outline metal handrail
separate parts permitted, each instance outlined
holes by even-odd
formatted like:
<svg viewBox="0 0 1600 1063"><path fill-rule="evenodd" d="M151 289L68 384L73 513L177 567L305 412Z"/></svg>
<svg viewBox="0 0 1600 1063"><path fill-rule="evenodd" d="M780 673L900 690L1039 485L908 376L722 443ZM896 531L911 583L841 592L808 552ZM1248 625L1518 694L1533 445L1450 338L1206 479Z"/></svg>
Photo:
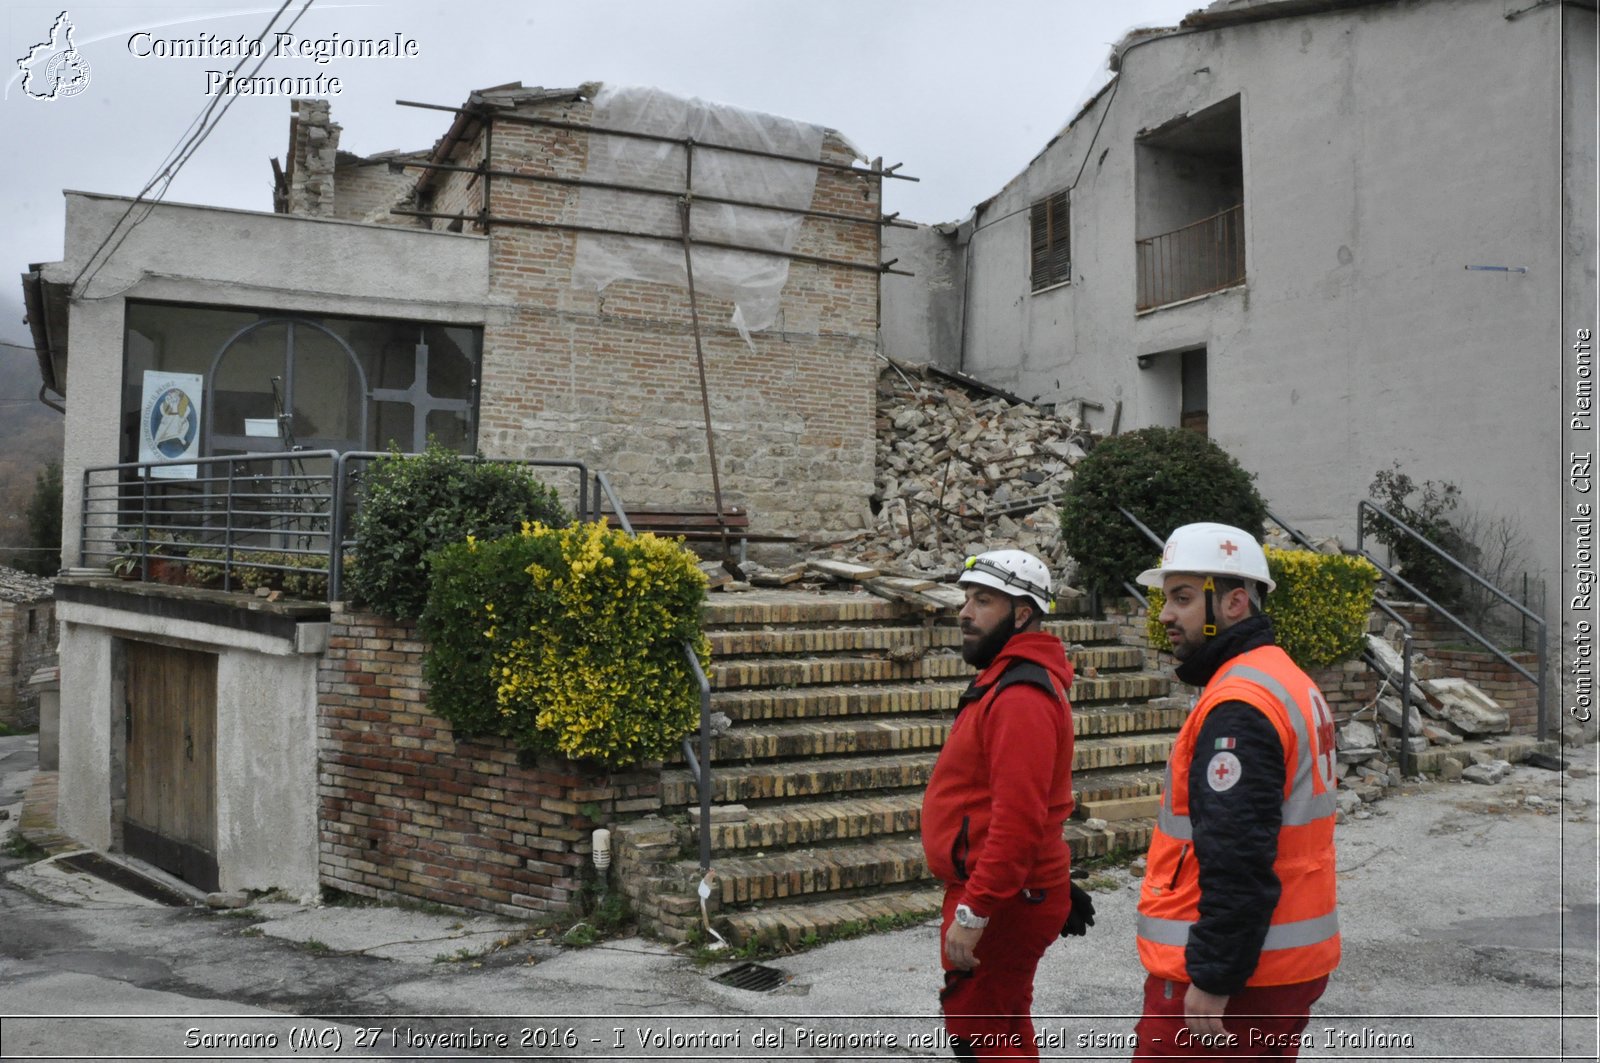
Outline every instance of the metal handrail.
<svg viewBox="0 0 1600 1063"><path fill-rule="evenodd" d="M1368 500L1361 500L1357 508L1357 552L1371 562L1389 579L1407 593L1454 625L1508 666L1536 685L1537 691L1537 740L1544 741L1548 734L1547 641L1547 622L1433 543L1399 518ZM1367 510L1382 517L1416 541L1424 545L1437 556L1537 625L1537 675L1533 674L1495 645L1485 636L1418 589L1365 549L1365 515Z"/></svg>
<svg viewBox="0 0 1600 1063"><path fill-rule="evenodd" d="M224 590L231 590L237 571L262 570L326 577L335 555L331 529L338 501L328 473L305 471L306 462L335 461L334 450L244 454L119 463L84 468L81 482L77 556L79 565L125 553L138 556L142 578L149 579L152 558L170 561L182 567L221 567ZM329 559L325 566L284 564L259 558L274 555ZM240 470L267 462L292 463L294 468L279 475ZM194 475L168 478L150 476L151 470L174 467L190 469ZM221 549L222 558L194 557L184 552L196 549ZM238 490L239 482L289 487L287 492L278 489ZM275 536L283 541L270 546L244 540ZM185 540L163 540L161 534L194 536ZM136 523L124 527L123 515L136 516ZM110 481L96 484L96 478L112 474Z"/></svg>

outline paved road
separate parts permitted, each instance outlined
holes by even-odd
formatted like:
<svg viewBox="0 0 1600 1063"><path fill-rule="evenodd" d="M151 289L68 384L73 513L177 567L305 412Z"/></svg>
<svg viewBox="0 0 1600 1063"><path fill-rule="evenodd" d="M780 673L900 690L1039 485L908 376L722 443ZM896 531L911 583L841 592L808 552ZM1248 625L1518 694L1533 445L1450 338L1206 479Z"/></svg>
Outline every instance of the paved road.
<svg viewBox="0 0 1600 1063"><path fill-rule="evenodd" d="M523 927L504 921L402 911L257 903L243 915L161 907L50 866L0 857L0 1058L329 1058L506 1055L545 1059L863 1059L950 1058L934 1014L936 929L927 925L768 961L787 976L782 988L758 994L713 982L730 963L700 965L653 942L629 938L586 949L564 949L536 937L494 950ZM1520 767L1500 785L1423 784L1338 828L1344 960L1314 1018L1302 1058L1475 1060L1596 1058L1596 784L1594 747L1572 754L1581 775ZM1135 881L1119 871L1098 882L1100 916L1089 937L1060 943L1045 958L1034 1005L1047 1059L1123 1059L1142 977L1131 942ZM0 799L15 817L19 775L31 770L26 739L0 739Z"/></svg>

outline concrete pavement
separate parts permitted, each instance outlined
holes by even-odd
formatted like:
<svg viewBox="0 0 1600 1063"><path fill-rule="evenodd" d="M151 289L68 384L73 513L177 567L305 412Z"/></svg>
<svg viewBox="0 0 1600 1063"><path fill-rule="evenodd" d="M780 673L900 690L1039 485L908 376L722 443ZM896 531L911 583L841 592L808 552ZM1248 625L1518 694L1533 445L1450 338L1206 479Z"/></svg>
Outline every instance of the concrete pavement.
<svg viewBox="0 0 1600 1063"><path fill-rule="evenodd" d="M257 901L237 912L160 906L62 868L0 857L0 1058L309 1058L507 1055L547 1059L862 1059L949 1058L936 1013L936 925L831 944L764 962L782 972L781 987L758 993L715 982L735 961L704 962L637 937L568 949L524 923L430 911ZM1595 1059L1596 1047L1596 762L1594 746L1566 751L1574 769L1558 773L1520 765L1500 784L1428 783L1409 787L1338 827L1339 880L1345 959L1314 1015L1302 1058L1431 1059ZM1125 1059L1143 977L1132 945L1136 873L1116 870L1095 876L1098 920L1087 938L1059 942L1041 966L1034 1009L1046 1059ZM27 738L0 738L0 832L15 822L31 765Z"/></svg>

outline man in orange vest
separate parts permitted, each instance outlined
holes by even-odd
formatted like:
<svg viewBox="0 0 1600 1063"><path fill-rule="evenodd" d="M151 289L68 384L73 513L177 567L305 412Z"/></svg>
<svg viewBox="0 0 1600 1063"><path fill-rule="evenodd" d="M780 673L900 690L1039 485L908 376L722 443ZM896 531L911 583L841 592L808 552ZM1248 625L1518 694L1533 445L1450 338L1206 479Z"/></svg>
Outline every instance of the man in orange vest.
<svg viewBox="0 0 1600 1063"><path fill-rule="evenodd" d="M961 1060L1039 1059L1030 1013L1036 964L1057 935L1082 934L1093 921L1093 906L1086 893L1069 884L1070 855L1061 831L1072 810L1073 727L1067 693L1074 675L1060 639L1041 630L1050 605L1051 583L1047 565L1021 550L995 550L970 558L959 580L967 595L960 617L963 659L981 670L962 697L924 797L921 822L927 867L946 884L940 937L945 986L940 998L952 1049Z"/></svg>
<svg viewBox="0 0 1600 1063"><path fill-rule="evenodd" d="M1140 573L1138 583L1164 592L1161 620L1178 660L1177 678L1204 688L1177 736L1167 767L1162 804L1149 851L1138 907L1137 948L1148 974L1135 1058L1297 1058L1311 1010L1341 958L1336 906L1334 840L1335 793L1333 717L1317 685L1275 644L1271 621L1261 613L1262 598L1274 588L1261 547L1250 533L1224 524L1198 523L1177 528L1166 542L1160 567Z"/></svg>

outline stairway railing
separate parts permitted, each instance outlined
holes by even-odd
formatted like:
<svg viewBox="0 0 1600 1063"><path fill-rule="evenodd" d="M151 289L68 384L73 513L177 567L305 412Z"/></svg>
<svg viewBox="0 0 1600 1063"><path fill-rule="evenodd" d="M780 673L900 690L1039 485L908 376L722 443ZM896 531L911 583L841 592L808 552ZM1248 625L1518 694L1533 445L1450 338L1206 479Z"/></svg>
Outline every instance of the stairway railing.
<svg viewBox="0 0 1600 1063"><path fill-rule="evenodd" d="M1432 542L1405 522L1370 501L1362 500L1357 506L1357 552L1371 562L1389 579L1419 602L1448 621L1512 669L1533 683L1537 689L1537 739L1543 741L1547 739L1549 718L1547 675L1547 622ZM1366 516L1370 512L1423 546L1464 576L1535 624L1537 632L1537 675L1529 671L1481 633L1417 588L1365 548Z"/></svg>

